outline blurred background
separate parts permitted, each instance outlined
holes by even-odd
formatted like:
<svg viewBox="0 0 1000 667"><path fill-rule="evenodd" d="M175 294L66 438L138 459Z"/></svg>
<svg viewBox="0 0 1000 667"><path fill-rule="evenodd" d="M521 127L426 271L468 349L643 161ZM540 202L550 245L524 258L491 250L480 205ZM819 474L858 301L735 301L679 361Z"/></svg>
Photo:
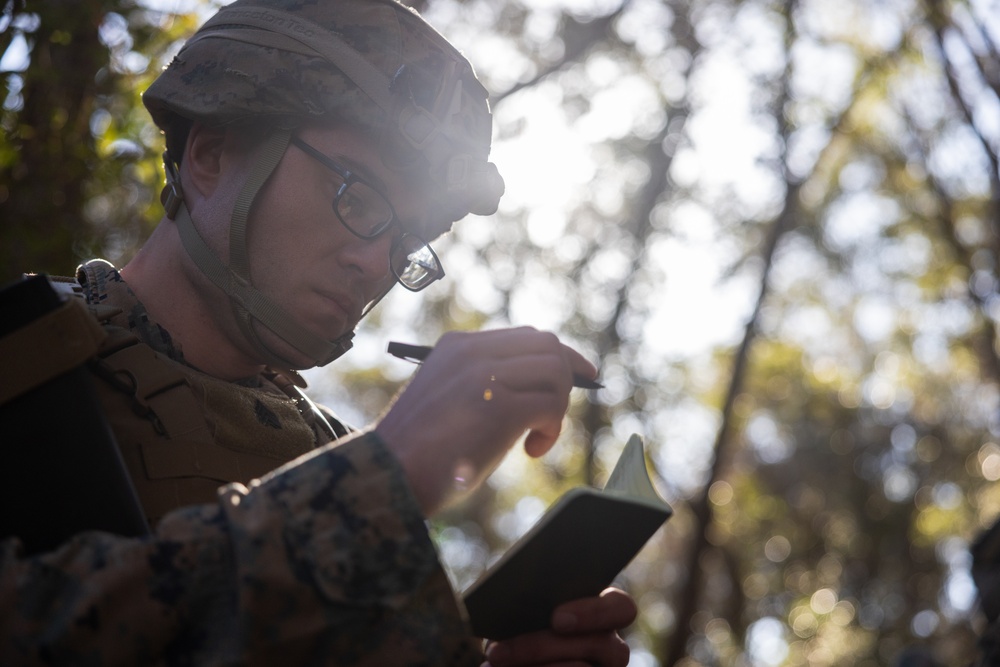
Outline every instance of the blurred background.
<svg viewBox="0 0 1000 667"><path fill-rule="evenodd" d="M485 486L432 523L443 558L458 589L467 586L568 487L602 484L631 432L643 436L657 484L676 512L618 580L641 604L641 619L627 631L635 667L966 664L982 624L970 572L969 544L1000 515L1000 360L996 328L1000 315L1000 57L1000 4L990 0L745 0L427 0L413 4L472 60L491 93L496 122L493 158L506 178L507 193L496 216L466 219L435 244L449 276L419 296L399 289L362 324L355 351L330 367L309 372L313 395L359 426L373 420L415 368L384 353L388 340L432 344L443 331L525 325L555 331L599 365L605 390L575 392L563 436L551 453L532 461L516 447ZM78 262L96 255L123 265L160 217L161 140L138 97L187 36L221 3L192 0L2 0L0 8L0 267L4 284L28 270L70 275Z"/></svg>

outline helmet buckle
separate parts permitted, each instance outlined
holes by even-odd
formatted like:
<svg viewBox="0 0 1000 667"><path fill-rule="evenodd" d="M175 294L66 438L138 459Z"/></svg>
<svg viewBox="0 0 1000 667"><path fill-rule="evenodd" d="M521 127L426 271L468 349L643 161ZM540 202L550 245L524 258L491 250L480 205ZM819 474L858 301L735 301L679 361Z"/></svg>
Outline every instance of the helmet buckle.
<svg viewBox="0 0 1000 667"><path fill-rule="evenodd" d="M165 186L161 192L160 199L165 211L167 218L174 220L180 207L184 202L183 193L180 182L180 178L175 165L168 152L166 150L163 154L163 160L165 172L166 182Z"/></svg>

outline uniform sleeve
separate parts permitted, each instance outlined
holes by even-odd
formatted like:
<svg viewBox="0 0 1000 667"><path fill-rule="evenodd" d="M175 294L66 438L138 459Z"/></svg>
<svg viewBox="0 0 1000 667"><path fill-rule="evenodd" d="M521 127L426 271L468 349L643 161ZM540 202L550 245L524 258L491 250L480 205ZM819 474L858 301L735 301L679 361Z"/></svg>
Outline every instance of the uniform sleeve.
<svg viewBox="0 0 1000 667"><path fill-rule="evenodd" d="M209 664L462 665L479 665L482 660L398 464L375 434L370 433L316 450L247 487L236 484L221 488L218 505L186 508L164 517L152 539L132 540L99 533L80 534L57 551L29 559L19 558L15 539L0 543L0 664Z"/></svg>

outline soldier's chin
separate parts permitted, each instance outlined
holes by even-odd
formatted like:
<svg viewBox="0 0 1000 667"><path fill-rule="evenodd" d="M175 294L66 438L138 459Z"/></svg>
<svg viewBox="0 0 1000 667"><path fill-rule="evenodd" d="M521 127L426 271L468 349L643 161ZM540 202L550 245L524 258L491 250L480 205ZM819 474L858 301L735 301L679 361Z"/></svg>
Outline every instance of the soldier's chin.
<svg viewBox="0 0 1000 667"><path fill-rule="evenodd" d="M320 360L314 359L305 354L277 335L261 326L257 326L257 331L260 342L265 349L260 351L266 355L262 361L266 364L273 366L277 365L284 369L297 371L310 369L319 365ZM267 357L278 357L276 359Z"/></svg>

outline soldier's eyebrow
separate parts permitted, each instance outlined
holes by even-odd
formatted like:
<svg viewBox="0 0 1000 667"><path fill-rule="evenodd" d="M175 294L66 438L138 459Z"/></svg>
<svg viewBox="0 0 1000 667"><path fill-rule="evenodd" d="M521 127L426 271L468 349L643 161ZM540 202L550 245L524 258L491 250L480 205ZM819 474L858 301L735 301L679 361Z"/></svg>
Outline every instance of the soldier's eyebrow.
<svg viewBox="0 0 1000 667"><path fill-rule="evenodd" d="M330 158L349 169L352 174L361 178L378 189L394 208L395 213L395 207L389 194L389 189L385 183L362 163L344 154L335 154ZM422 239L427 232L426 224L417 223L411 220L399 217L397 212L397 224L405 231L418 234Z"/></svg>
<svg viewBox="0 0 1000 667"><path fill-rule="evenodd" d="M346 168L352 175L361 179L381 192L386 199L392 205L389 189L385 182L380 178L362 161L355 157L341 153L329 155L305 143L306 147L322 156L327 160L337 164L341 168ZM417 234L422 239L430 232L429 226L430 222L426 219L420 220L400 217L393 204L393 211L397 216L397 223L402 230Z"/></svg>
<svg viewBox="0 0 1000 667"><path fill-rule="evenodd" d="M363 164L352 158L343 154L336 154L330 157L335 161L345 165L354 174L370 184L375 186L387 199L389 195L388 188L385 183L368 168Z"/></svg>

